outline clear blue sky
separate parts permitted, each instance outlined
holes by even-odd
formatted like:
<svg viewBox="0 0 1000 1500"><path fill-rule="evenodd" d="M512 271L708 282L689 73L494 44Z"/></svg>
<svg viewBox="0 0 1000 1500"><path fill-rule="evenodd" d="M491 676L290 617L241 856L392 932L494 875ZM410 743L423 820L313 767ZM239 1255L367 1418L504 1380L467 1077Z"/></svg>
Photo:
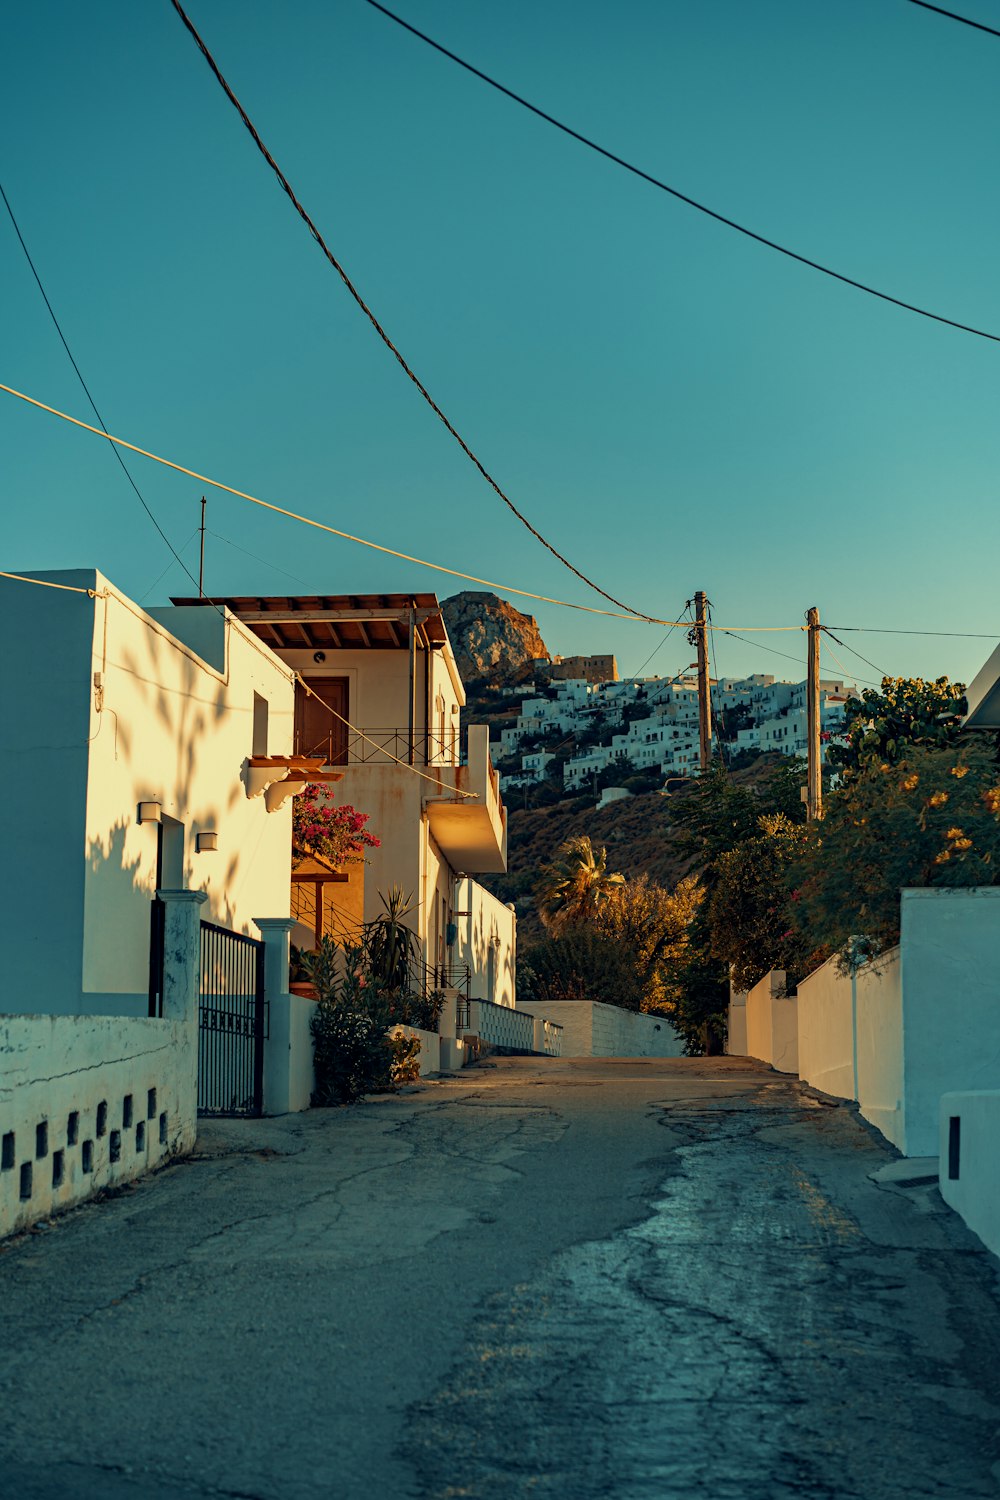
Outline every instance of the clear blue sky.
<svg viewBox="0 0 1000 1500"><path fill-rule="evenodd" d="M585 151L414 40L359 0L189 0L193 19L324 233L417 371L522 509L581 569L642 610L671 617L697 587L707 589L720 624L796 624L813 603L830 624L1000 632L999 345L933 324L836 284L734 234ZM3 181L62 325L111 431L233 484L389 545L544 594L602 604L537 545L482 482L380 344L291 209L166 0L38 3L6 15L0 69ZM533 100L692 195L819 260L949 316L1000 333L999 41L898 0L629 0L616 6L585 0L398 0L408 18ZM137 599L190 590L158 539L104 443L0 396L5 568L99 566ZM266 562L209 537L206 581L213 592L437 590L443 597L461 584L303 529L211 492L208 525ZM0 212L0 379L86 419L89 413L4 213ZM534 611L553 651L616 651L623 671L635 671L664 632L539 605ZM847 636L881 670L969 679L994 642ZM200 486L140 460L128 460L151 507L194 568ZM761 638L761 650L719 637L719 671L797 673L763 645L803 655L797 636ZM646 670L676 673L691 657L677 631ZM964 0L965 13L996 23L996 5Z"/></svg>

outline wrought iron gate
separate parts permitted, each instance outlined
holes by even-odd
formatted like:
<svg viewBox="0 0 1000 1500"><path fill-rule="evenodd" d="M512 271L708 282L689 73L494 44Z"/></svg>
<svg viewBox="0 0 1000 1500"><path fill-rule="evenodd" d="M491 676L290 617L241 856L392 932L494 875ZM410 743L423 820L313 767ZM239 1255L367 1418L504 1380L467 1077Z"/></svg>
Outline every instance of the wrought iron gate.
<svg viewBox="0 0 1000 1500"><path fill-rule="evenodd" d="M198 1108L200 1114L260 1116L263 1106L263 1045L267 1032L267 1009L264 990L264 943L202 920L201 927L201 971L199 1018Z"/></svg>

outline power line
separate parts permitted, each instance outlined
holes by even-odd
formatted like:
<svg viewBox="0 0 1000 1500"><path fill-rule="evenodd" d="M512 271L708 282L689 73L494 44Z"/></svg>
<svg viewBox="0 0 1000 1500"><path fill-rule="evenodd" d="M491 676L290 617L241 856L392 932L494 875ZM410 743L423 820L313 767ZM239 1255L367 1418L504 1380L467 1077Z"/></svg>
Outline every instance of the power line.
<svg viewBox="0 0 1000 1500"><path fill-rule="evenodd" d="M868 633L895 634L913 637L920 636L971 639L985 639L997 641L1000 636L1000 630L993 632L968 632L925 630L910 630L898 628L868 627L848 627L838 626L833 628L843 633Z"/></svg>
<svg viewBox="0 0 1000 1500"><path fill-rule="evenodd" d="M162 580L175 565L172 559L138 600L136 601L141 607L158 586ZM179 549L181 555L185 552L198 533L200 528L196 527Z"/></svg>
<svg viewBox="0 0 1000 1500"><path fill-rule="evenodd" d="M1000 31L988 25L930 3L929 0L910 0L910 2L930 11L984 32L1000 37Z"/></svg>
<svg viewBox="0 0 1000 1500"><path fill-rule="evenodd" d="M481 475L527 530L560 562L589 587L619 608L649 620L653 618L615 598L577 568L543 536L512 501L448 418L410 366L355 287L343 266L334 255L316 225L303 206L221 71L203 39L177 0L171 0L174 7L228 98L238 113L260 152L277 177L282 188L348 291L410 380Z"/></svg>
<svg viewBox="0 0 1000 1500"><path fill-rule="evenodd" d="M0 194L35 281L63 347L97 420L105 435L110 436L106 425L67 341L26 243L2 183L0 183ZM138 488L117 447L113 446L112 450L133 491L162 540L192 582L197 583L157 520L155 515Z"/></svg>
<svg viewBox="0 0 1000 1500"><path fill-rule="evenodd" d="M675 630L679 628L679 624L674 624L670 628L660 642L648 656L639 668L632 674L632 678L638 678L644 669L658 653ZM689 599L685 604L684 609L687 613L690 613L691 603Z"/></svg>
<svg viewBox="0 0 1000 1500"><path fill-rule="evenodd" d="M749 641L743 636L732 630L714 625L713 631L719 631L757 649L769 652L795 662L802 668L807 664L802 660L789 654L753 641Z"/></svg>
<svg viewBox="0 0 1000 1500"><path fill-rule="evenodd" d="M308 589L310 586L307 581L291 573L268 560L263 558L234 542L229 538L209 528L207 534L222 541L235 550L268 568L277 572Z"/></svg>
<svg viewBox="0 0 1000 1500"><path fill-rule="evenodd" d="M112 434L0 382L0 390L52 416L166 467L267 510L321 531L407 562L482 585L491 589L582 612L640 623L679 627L685 623L628 612L621 614L600 608L558 599L482 578L435 562L422 559L393 548L362 538L228 485ZM739 628L758 633L778 633L802 630L800 625L776 626L751 626Z"/></svg>
<svg viewBox="0 0 1000 1500"><path fill-rule="evenodd" d="M756 242L829 277L874 297L921 316L992 341L1000 342L1000 336L930 311L884 292L797 252L739 223L675 188L556 118L444 46L376 0L366 0L369 5L447 58L568 136L656 188Z"/></svg>
<svg viewBox="0 0 1000 1500"><path fill-rule="evenodd" d="M881 679L893 675L888 673L843 641L833 634L829 627L822 627L824 634L836 641L841 646L855 656L864 663L880 674Z"/></svg>
<svg viewBox="0 0 1000 1500"><path fill-rule="evenodd" d="M862 682L869 686L880 687L883 683L857 676L851 672L837 656L830 645L828 638L825 642L821 642L821 647L825 645L827 656L833 659L836 667L843 675L846 681L854 684Z"/></svg>
<svg viewBox="0 0 1000 1500"><path fill-rule="evenodd" d="M22 582L69 592L85 594L92 598L103 597L96 590L84 587L70 585L0 570L0 577Z"/></svg>

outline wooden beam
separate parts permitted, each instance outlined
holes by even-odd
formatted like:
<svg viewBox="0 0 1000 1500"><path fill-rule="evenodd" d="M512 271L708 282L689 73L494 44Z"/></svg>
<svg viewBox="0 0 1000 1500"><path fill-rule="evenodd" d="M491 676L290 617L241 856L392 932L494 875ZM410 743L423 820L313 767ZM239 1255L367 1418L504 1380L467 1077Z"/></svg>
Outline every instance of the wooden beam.
<svg viewBox="0 0 1000 1500"><path fill-rule="evenodd" d="M235 611L242 622L249 624L297 623L359 623L363 620L409 623L410 610L372 609L353 610L261 610ZM440 611L427 609L415 611L417 623L433 618Z"/></svg>

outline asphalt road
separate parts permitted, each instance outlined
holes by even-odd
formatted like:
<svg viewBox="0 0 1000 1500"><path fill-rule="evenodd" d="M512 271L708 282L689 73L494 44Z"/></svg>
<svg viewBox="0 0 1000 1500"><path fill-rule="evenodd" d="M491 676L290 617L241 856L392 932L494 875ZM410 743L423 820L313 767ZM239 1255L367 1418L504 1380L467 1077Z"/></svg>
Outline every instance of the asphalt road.
<svg viewBox="0 0 1000 1500"><path fill-rule="evenodd" d="M206 1127L197 1158L0 1248L0 1495L11 1500L173 1500L214 1495L282 1500L652 1500L783 1500L969 1500L1000 1495L1000 1296L995 1263L930 1187L893 1188L869 1178L892 1154L845 1106L829 1106L778 1075L738 1059L658 1061L510 1059L354 1109Z"/></svg>

